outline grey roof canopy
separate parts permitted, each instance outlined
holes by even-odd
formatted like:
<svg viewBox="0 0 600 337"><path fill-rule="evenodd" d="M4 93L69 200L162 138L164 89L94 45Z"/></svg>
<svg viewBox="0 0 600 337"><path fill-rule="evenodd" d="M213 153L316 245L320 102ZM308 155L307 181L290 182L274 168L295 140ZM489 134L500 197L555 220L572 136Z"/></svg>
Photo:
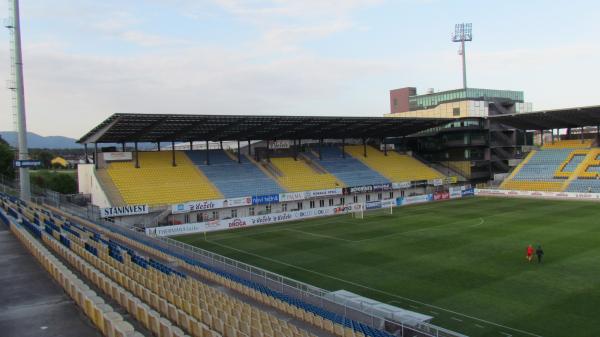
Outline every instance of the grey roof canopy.
<svg viewBox="0 0 600 337"><path fill-rule="evenodd" d="M448 119L426 118L411 119L384 117L342 117L294 116L220 115L149 114L122 114L118 113L111 116L76 141L83 144L94 143L153 142L166 141L195 141L289 139L354 138L380 138L404 136L449 122Z"/></svg>
<svg viewBox="0 0 600 337"><path fill-rule="evenodd" d="M488 119L523 130L536 130L549 129L570 128L586 126L595 126L600 125L600 106L589 106L587 107L578 107L562 109L513 114L490 116Z"/></svg>

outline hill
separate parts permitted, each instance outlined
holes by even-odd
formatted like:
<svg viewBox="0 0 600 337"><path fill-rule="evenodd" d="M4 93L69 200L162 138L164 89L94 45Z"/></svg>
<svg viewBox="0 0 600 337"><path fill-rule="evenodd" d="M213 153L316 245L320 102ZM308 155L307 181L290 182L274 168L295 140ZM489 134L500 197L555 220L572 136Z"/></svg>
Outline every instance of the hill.
<svg viewBox="0 0 600 337"><path fill-rule="evenodd" d="M27 139L29 148L46 148L50 149L67 148L81 148L82 146L76 143L76 140L72 138L61 136L42 136L32 132L28 132ZM17 133L13 131L0 131L0 136L5 140L12 146L17 147Z"/></svg>

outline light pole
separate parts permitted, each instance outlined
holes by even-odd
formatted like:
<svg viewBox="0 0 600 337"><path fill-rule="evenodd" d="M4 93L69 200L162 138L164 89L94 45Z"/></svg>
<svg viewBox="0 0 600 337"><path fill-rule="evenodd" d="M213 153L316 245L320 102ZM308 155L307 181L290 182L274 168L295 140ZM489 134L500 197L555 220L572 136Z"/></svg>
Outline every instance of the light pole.
<svg viewBox="0 0 600 337"><path fill-rule="evenodd" d="M472 41L472 24L470 23L455 24L455 31L452 35L452 42L460 42L461 46L459 52L462 57L463 86L465 90L467 87L466 64L466 57L465 42Z"/></svg>

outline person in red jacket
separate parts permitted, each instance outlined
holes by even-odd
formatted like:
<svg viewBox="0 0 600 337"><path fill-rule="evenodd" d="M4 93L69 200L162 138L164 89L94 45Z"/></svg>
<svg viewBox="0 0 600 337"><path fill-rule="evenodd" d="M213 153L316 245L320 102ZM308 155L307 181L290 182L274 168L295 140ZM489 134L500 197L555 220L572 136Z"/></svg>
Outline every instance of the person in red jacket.
<svg viewBox="0 0 600 337"><path fill-rule="evenodd" d="M532 261L534 252L534 249L531 244L529 244L526 250L526 259L530 262Z"/></svg>

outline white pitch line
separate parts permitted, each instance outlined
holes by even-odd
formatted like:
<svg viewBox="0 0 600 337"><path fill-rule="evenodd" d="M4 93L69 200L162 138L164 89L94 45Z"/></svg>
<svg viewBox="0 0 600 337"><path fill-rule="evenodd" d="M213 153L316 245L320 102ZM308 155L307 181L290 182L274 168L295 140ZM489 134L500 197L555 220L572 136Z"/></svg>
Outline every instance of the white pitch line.
<svg viewBox="0 0 600 337"><path fill-rule="evenodd" d="M282 230L300 233L311 236L329 239L337 240L345 242L352 242L352 243L356 242L356 241L339 238L337 237L320 234L302 231L300 230L289 228L287 228Z"/></svg>
<svg viewBox="0 0 600 337"><path fill-rule="evenodd" d="M473 324L478 328L483 328L485 327L479 324Z"/></svg>
<svg viewBox="0 0 600 337"><path fill-rule="evenodd" d="M472 228L473 227L477 227L483 225L485 222L484 218L480 217L479 220L480 218L480 222L474 225L468 226Z"/></svg>
<svg viewBox="0 0 600 337"><path fill-rule="evenodd" d="M508 337L511 337L513 335L505 332L503 332L501 331L500 333Z"/></svg>
<svg viewBox="0 0 600 337"><path fill-rule="evenodd" d="M278 260L250 252L213 241L208 241L216 245L236 251L252 256L300 270L324 277L325 277L358 287L376 292L385 295L408 301L450 313L481 322L499 327L531 336L538 337L543 337L543 336L533 333L515 328L510 327L497 323L458 312L420 301L412 299L361 284L330 275L291 264Z"/></svg>
<svg viewBox="0 0 600 337"><path fill-rule="evenodd" d="M459 322L463 322L463 320L455 317L451 317L451 319Z"/></svg>

